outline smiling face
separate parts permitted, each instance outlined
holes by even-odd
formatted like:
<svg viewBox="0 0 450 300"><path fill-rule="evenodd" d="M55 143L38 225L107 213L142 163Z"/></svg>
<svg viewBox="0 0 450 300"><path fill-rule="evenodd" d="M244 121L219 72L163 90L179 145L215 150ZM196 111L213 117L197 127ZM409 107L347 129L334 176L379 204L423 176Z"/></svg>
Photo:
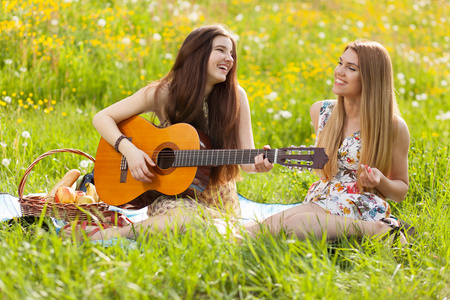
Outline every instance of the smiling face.
<svg viewBox="0 0 450 300"><path fill-rule="evenodd" d="M334 74L335 80L332 92L337 95L342 96L348 99L360 99L362 90L361 78L361 74L359 64L358 56L356 52L351 49L347 49L342 55L338 64L335 69Z"/></svg>
<svg viewBox="0 0 450 300"><path fill-rule="evenodd" d="M233 46L232 42L228 37L222 36L218 36L214 38L211 52L208 63L207 74L207 81L206 85L209 90L216 84L225 81L227 75L232 68L234 63L233 54Z"/></svg>

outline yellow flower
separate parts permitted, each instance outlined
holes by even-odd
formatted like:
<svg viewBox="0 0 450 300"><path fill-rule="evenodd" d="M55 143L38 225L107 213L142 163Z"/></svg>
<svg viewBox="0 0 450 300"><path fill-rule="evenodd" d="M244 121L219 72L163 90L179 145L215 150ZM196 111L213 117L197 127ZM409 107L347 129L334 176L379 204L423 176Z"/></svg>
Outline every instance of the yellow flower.
<svg viewBox="0 0 450 300"><path fill-rule="evenodd" d="M19 118L17 121L17 123L19 123L23 122L23 120Z"/></svg>

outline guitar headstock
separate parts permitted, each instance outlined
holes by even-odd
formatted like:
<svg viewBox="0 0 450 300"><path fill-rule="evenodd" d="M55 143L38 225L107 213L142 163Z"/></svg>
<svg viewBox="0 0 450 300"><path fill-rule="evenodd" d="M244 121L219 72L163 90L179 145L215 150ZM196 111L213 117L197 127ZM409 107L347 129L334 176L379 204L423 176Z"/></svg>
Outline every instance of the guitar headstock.
<svg viewBox="0 0 450 300"><path fill-rule="evenodd" d="M319 169L323 169L324 165L328 162L328 157L323 148L311 147L289 147L287 148L282 148L278 149L277 159L276 163L285 166L289 167L304 168Z"/></svg>

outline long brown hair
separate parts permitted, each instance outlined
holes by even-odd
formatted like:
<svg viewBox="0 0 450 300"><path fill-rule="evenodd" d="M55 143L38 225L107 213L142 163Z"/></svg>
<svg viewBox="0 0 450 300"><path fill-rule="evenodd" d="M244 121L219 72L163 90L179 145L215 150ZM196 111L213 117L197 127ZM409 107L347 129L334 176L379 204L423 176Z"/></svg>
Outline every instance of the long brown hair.
<svg viewBox="0 0 450 300"><path fill-rule="evenodd" d="M160 80L156 87L155 94L157 98L161 89L168 87L168 101L164 103L166 118L170 124L181 123L188 123L197 129L208 133L213 149L239 149L239 99L238 95L236 43L232 35L221 25L210 25L196 28L187 36L178 52L174 65L168 74ZM208 120L206 120L203 108L209 58L212 51L213 40L218 36L224 36L230 39L232 43L232 56L234 60L233 66L229 71L225 81L215 85L206 100L208 108ZM239 174L239 167L234 165L212 167L211 178L211 183L218 184L237 178Z"/></svg>
<svg viewBox="0 0 450 300"><path fill-rule="evenodd" d="M387 50L378 42L364 40L358 40L348 44L343 52L350 48L357 53L360 67L362 89L361 96L360 119L361 128L360 135L362 144L360 162L378 169L387 176L391 170L393 141L397 132L397 115L399 115L395 95L392 64ZM344 136L344 121L345 117L344 100L343 96L338 96L337 102L323 130L318 137L317 147L325 147L330 160L325 166L320 175L329 181L337 171L337 153ZM359 166L358 177L361 171Z"/></svg>

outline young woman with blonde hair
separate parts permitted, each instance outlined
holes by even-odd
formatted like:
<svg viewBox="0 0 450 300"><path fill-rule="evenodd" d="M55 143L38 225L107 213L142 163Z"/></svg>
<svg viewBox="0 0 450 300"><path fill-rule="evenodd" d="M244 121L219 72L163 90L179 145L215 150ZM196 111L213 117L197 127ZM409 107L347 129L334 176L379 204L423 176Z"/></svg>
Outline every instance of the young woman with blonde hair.
<svg viewBox="0 0 450 300"><path fill-rule="evenodd" d="M311 185L303 204L270 217L262 222L273 233L285 230L302 238L312 234L319 238L324 234L331 240L344 236L380 235L393 229L405 243L402 227L398 221L390 217L391 210L387 199L397 202L404 200L408 190L408 155L410 139L407 125L400 116L396 104L391 60L387 51L381 44L372 41L358 40L347 45L335 69L333 93L337 95L337 100L328 100L314 103L310 110L311 119L317 135L316 146L325 148L330 160L319 173L321 180ZM261 227L259 223L250 223L246 227L253 234L259 231Z"/></svg>

